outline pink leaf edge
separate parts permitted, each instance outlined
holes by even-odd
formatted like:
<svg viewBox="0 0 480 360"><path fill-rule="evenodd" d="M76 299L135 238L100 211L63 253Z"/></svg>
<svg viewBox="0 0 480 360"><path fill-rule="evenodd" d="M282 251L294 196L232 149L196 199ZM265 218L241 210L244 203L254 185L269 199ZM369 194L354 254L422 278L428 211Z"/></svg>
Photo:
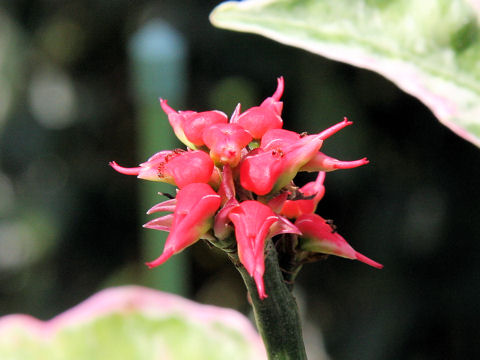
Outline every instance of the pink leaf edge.
<svg viewBox="0 0 480 360"><path fill-rule="evenodd" d="M47 340L64 328L76 327L112 313L122 313L141 312L155 318L162 318L172 314L180 314L190 321L199 323L205 326L211 323L219 322L243 334L257 356L253 359L263 360L267 358L261 338L255 330L253 326L245 316L235 310L197 303L179 296L139 286L131 285L104 289L88 298L79 304L47 321L43 321L27 314L13 314L0 317L0 337L13 329L21 328L42 340Z"/></svg>

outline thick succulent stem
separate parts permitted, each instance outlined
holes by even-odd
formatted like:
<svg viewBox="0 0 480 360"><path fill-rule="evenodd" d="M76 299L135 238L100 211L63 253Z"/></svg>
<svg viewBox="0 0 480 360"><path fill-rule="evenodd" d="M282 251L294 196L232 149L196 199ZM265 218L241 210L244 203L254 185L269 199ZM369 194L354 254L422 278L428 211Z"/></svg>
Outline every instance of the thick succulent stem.
<svg viewBox="0 0 480 360"><path fill-rule="evenodd" d="M266 245L264 282L268 297L263 300L259 298L255 282L240 262L237 253L230 253L229 256L242 276L250 295L255 316L257 327L263 339L265 345L269 360L298 360L307 359L303 339L298 307L292 294L284 281L279 265L277 252L271 240L269 240Z"/></svg>

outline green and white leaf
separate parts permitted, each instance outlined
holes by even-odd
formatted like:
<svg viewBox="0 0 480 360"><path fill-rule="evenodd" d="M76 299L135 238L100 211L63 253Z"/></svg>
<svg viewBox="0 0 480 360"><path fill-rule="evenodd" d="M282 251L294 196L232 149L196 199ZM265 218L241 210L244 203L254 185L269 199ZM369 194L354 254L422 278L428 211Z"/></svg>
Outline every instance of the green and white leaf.
<svg viewBox="0 0 480 360"><path fill-rule="evenodd" d="M480 30L479 26L480 0L266 0L249 0L242 2L226 2L219 5L211 14L211 22L217 27L259 34L283 43L302 48L323 56L377 72L389 79L406 92L416 97L429 107L439 120L459 135L480 147Z"/></svg>
<svg viewBox="0 0 480 360"><path fill-rule="evenodd" d="M43 322L27 315L12 315L0 318L0 360L100 360L113 359L144 360L160 359L165 360L266 360L265 350L260 338L246 318L232 310L198 304L177 296L139 287L123 287L104 290L77 306L51 320Z"/></svg>

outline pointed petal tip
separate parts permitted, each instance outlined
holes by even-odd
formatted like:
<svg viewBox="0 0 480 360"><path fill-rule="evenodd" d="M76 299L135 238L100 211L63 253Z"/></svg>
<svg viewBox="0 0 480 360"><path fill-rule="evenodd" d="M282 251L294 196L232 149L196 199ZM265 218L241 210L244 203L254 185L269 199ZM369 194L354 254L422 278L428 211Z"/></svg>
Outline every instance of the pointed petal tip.
<svg viewBox="0 0 480 360"><path fill-rule="evenodd" d="M257 287L258 297L259 295L260 300L263 300L269 296L265 293L265 291L263 278L263 274L260 273L256 271L255 272L253 276L254 279Z"/></svg>
<svg viewBox="0 0 480 360"><path fill-rule="evenodd" d="M150 222L152 221L148 222L142 225L143 228L150 229L155 229L151 226Z"/></svg>
<svg viewBox="0 0 480 360"><path fill-rule="evenodd" d="M174 216L174 214L168 214L149 221L143 225L141 226L144 228L158 230L170 232Z"/></svg>
<svg viewBox="0 0 480 360"><path fill-rule="evenodd" d="M174 209L170 209L166 207L154 206L145 213L148 215L150 215L154 213L161 212L174 211Z"/></svg>
<svg viewBox="0 0 480 360"><path fill-rule="evenodd" d="M264 299L268 298L268 296L264 291L263 293L259 293L259 296L260 300L264 300Z"/></svg>
<svg viewBox="0 0 480 360"><path fill-rule="evenodd" d="M370 163L370 161L365 157L363 158L358 160L350 161L343 161L337 160L333 165L335 169L349 169L362 166Z"/></svg>
<svg viewBox="0 0 480 360"><path fill-rule="evenodd" d="M173 218L173 214L171 214L150 221L143 225L142 226L143 228L162 231L169 232L171 231L171 223Z"/></svg>
<svg viewBox="0 0 480 360"><path fill-rule="evenodd" d="M160 98L159 97L160 104L164 112L168 115L172 114L176 114L177 113L174 109L169 106L166 99Z"/></svg>
<svg viewBox="0 0 480 360"><path fill-rule="evenodd" d="M145 265L150 269L157 267L161 265L167 261L173 254L174 253L173 250L169 249L171 250L164 250L164 251L161 256L154 260L150 262L146 262Z"/></svg>
<svg viewBox="0 0 480 360"><path fill-rule="evenodd" d="M319 185L323 185L324 182L326 177L326 172L324 171L319 171L318 176L317 174L317 179L315 181L316 184Z"/></svg>
<svg viewBox="0 0 480 360"><path fill-rule="evenodd" d="M168 257L163 254L160 257L155 260L150 262L146 262L145 265L150 269L152 269L161 265L167 260L169 256Z"/></svg>
<svg viewBox="0 0 480 360"><path fill-rule="evenodd" d="M378 269L382 269L384 266L381 264L357 252L356 253L356 259L368 265L369 265Z"/></svg>
<svg viewBox="0 0 480 360"><path fill-rule="evenodd" d="M150 221L142 225L143 228L150 229L155 229L151 226L153 225L151 224L153 220L150 220Z"/></svg>
<svg viewBox="0 0 480 360"><path fill-rule="evenodd" d="M277 88L275 92L272 96L272 97L275 101L279 101L284 91L284 80L283 76L281 76L277 78Z"/></svg>
<svg viewBox="0 0 480 360"><path fill-rule="evenodd" d="M237 123L238 118L241 112L241 103L238 103L235 108L232 114L230 119L230 123Z"/></svg>
<svg viewBox="0 0 480 360"><path fill-rule="evenodd" d="M114 161L110 161L109 164L114 170L120 173L127 175L139 175L141 168L142 167L137 167L129 168L123 167L119 165Z"/></svg>
<svg viewBox="0 0 480 360"><path fill-rule="evenodd" d="M345 117L344 117L343 121L340 122L330 127L323 131L319 134L321 139L324 140L328 138L347 126L354 124L352 123L354 122L350 121Z"/></svg>
<svg viewBox="0 0 480 360"><path fill-rule="evenodd" d="M149 269L153 269L155 266L148 262L145 263L145 264L148 268Z"/></svg>
<svg viewBox="0 0 480 360"><path fill-rule="evenodd" d="M323 153L319 152L314 157L307 165L302 168L302 171L323 171L328 172L340 169L350 169L362 166L368 164L370 161L366 157L358 160L348 161L344 161L333 158L328 156Z"/></svg>
<svg viewBox="0 0 480 360"><path fill-rule="evenodd" d="M176 199L174 198L175 199L170 199L163 202L157 204L150 208L146 213L148 215L158 212L174 212L174 211L176 207Z"/></svg>

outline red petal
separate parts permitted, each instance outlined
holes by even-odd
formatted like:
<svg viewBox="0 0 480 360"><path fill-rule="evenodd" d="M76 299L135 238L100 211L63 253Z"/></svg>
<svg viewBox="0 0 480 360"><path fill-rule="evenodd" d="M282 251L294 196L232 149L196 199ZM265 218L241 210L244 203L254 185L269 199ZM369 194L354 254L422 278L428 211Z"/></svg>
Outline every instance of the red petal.
<svg viewBox="0 0 480 360"><path fill-rule="evenodd" d="M326 220L315 214L306 214L299 217L295 223L295 224L303 234L301 237L300 247L305 250L310 251L334 255L354 260L358 260L376 268L383 268L383 265L376 262L359 253L351 247L343 237L336 232Z"/></svg>

